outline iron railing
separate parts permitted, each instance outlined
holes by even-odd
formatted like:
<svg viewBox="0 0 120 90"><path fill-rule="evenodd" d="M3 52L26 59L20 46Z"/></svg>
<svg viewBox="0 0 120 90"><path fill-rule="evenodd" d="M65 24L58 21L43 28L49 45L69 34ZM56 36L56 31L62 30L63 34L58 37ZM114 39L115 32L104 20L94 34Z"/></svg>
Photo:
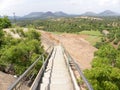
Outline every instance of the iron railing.
<svg viewBox="0 0 120 90"><path fill-rule="evenodd" d="M39 56L39 57L27 70L16 80L13 84L9 86L8 90L27 90L25 88L25 84L26 80L30 77L33 77L33 73L32 73L34 70L34 68L38 62L38 61L42 59L43 60L43 64L41 68L42 70L46 69L43 67L45 66L47 62L50 57L53 50L53 48L51 45L46 51L46 52ZM44 62L44 56L45 54L49 49L50 51L49 55L48 55L46 60ZM22 87L23 85L23 89Z"/></svg>
<svg viewBox="0 0 120 90"><path fill-rule="evenodd" d="M41 68L39 72L32 85L30 89L31 90L38 90L39 86L40 83L45 70L47 65L49 61L49 59L51 56L53 52L54 48L53 48L51 52L49 54Z"/></svg>
<svg viewBox="0 0 120 90"><path fill-rule="evenodd" d="M62 46L67 57L68 57L69 63L72 61L76 69L79 73L79 74L84 82L85 82L86 85L89 90L93 90L93 89L91 85L86 78L80 68L78 64L67 51L64 47L63 44Z"/></svg>

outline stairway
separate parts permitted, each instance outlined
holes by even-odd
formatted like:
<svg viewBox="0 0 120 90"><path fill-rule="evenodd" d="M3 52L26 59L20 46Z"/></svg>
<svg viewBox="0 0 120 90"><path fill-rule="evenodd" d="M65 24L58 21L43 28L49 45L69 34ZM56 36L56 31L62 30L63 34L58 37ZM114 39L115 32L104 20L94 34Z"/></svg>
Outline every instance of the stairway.
<svg viewBox="0 0 120 90"><path fill-rule="evenodd" d="M42 82L40 84L40 90L73 90L73 87L69 72L68 73L68 69L63 55L62 48L61 46L55 46L54 49L53 54L52 52L51 58L50 58L47 66L43 76L42 78Z"/></svg>

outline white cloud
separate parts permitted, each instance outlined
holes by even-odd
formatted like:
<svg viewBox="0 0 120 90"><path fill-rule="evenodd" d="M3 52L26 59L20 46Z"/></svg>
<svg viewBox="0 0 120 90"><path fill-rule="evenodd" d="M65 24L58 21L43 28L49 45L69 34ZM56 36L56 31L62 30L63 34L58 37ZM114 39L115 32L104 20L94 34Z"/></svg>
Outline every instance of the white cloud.
<svg viewBox="0 0 120 90"><path fill-rule="evenodd" d="M78 5L82 3L84 1L82 0L70 0L70 2L69 0L70 4L74 5Z"/></svg>
<svg viewBox="0 0 120 90"><path fill-rule="evenodd" d="M0 0L0 10L5 10L3 9L9 8L13 6L24 2L24 0Z"/></svg>
<svg viewBox="0 0 120 90"><path fill-rule="evenodd" d="M74 13L78 14L83 13L87 11L99 12L109 9L107 10L112 10L120 13L120 0L0 0L0 14L5 14L5 15L7 14L8 15L14 12L16 12L17 15L24 15L30 12L39 11L37 12L42 11L64 11L68 13Z"/></svg>
<svg viewBox="0 0 120 90"><path fill-rule="evenodd" d="M103 6L116 5L120 5L120 0L100 0L98 1L99 5Z"/></svg>

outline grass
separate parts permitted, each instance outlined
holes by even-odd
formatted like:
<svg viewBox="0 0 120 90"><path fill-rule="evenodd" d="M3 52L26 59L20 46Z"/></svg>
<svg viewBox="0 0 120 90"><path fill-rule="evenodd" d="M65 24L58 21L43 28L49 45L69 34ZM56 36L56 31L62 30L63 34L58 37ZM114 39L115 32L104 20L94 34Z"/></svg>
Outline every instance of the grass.
<svg viewBox="0 0 120 90"><path fill-rule="evenodd" d="M86 40L92 44L94 46L96 43L97 42L101 41L102 34L98 31L83 31L78 33L84 35L82 34L87 35L88 35L86 38Z"/></svg>
<svg viewBox="0 0 120 90"><path fill-rule="evenodd" d="M84 31L77 33L74 34L87 35L86 40L91 43L91 45L95 46L93 45L97 44L95 43L101 41L102 33L101 35L100 31L96 31L93 30L89 31ZM57 35L63 34L63 32L50 32Z"/></svg>
<svg viewBox="0 0 120 90"><path fill-rule="evenodd" d="M92 31L85 31L79 32L79 34L83 34L93 36L101 36L102 35L99 31L95 31L91 30Z"/></svg>

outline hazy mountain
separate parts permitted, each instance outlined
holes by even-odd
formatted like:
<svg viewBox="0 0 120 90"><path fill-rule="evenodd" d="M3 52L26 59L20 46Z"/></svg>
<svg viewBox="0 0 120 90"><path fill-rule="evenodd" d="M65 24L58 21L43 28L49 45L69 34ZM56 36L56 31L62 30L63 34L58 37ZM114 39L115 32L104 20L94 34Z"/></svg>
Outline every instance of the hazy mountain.
<svg viewBox="0 0 120 90"><path fill-rule="evenodd" d="M42 19L53 18L66 17L70 17L83 16L120 16L120 14L109 10L107 10L100 13L88 12L82 13L84 14L74 15L67 14L65 13L60 11L58 12L54 12L54 13L50 11L46 12L32 12L22 17L16 16L16 20L25 19ZM11 19L14 19L13 16L7 16Z"/></svg>
<svg viewBox="0 0 120 90"><path fill-rule="evenodd" d="M86 12L81 15L83 16L96 16L97 14L93 12Z"/></svg>
<svg viewBox="0 0 120 90"><path fill-rule="evenodd" d="M84 16L120 16L120 14L112 11L110 10L106 10L102 12L97 14L93 12L86 12L83 14L81 15Z"/></svg>
<svg viewBox="0 0 120 90"><path fill-rule="evenodd" d="M65 13L60 11L61 12L55 12L54 15L59 16L67 16L69 15Z"/></svg>
<svg viewBox="0 0 120 90"><path fill-rule="evenodd" d="M117 13L110 10L106 10L104 11L100 13L99 12L99 16L119 16L120 14Z"/></svg>
<svg viewBox="0 0 120 90"><path fill-rule="evenodd" d="M61 17L68 16L66 13L62 12L56 12L54 13L50 11L46 12L33 12L29 14L24 16L23 18L49 18L54 17L52 18L57 17Z"/></svg>
<svg viewBox="0 0 120 90"><path fill-rule="evenodd" d="M55 14L49 11L44 13L40 16L44 18L55 17Z"/></svg>
<svg viewBox="0 0 120 90"><path fill-rule="evenodd" d="M22 17L27 18L39 17L43 15L45 13L41 12L32 12L27 15L26 15Z"/></svg>

